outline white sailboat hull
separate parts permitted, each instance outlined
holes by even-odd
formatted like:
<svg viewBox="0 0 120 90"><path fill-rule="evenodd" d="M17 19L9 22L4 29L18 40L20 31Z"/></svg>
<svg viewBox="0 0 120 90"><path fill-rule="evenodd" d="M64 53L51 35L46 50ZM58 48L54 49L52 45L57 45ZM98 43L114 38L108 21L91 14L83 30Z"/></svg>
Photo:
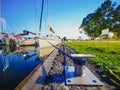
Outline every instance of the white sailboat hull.
<svg viewBox="0 0 120 90"><path fill-rule="evenodd" d="M48 41L53 44L56 45L57 45L62 42L61 41L60 39L48 38L40 38L39 41L40 48L42 48L52 46L46 41ZM33 39L29 39L31 40L26 40L23 42L22 42L21 46L26 46L35 45L35 40Z"/></svg>

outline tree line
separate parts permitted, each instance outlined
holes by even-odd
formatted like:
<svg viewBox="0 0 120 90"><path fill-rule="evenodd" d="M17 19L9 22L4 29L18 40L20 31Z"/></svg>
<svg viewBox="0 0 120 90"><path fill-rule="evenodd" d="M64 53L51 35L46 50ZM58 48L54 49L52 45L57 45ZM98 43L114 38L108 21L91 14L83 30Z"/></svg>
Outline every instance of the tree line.
<svg viewBox="0 0 120 90"><path fill-rule="evenodd" d="M84 28L84 30L87 34L88 36L96 38L95 37L101 36L100 35L102 30L108 28L109 28L109 31L114 33L114 37L116 38L120 38L120 5L115 2L113 2L110 0L105 0L101 5L101 6L96 9L98 10L96 10L92 13L88 14L85 18L84 17L81 25L79 28Z"/></svg>

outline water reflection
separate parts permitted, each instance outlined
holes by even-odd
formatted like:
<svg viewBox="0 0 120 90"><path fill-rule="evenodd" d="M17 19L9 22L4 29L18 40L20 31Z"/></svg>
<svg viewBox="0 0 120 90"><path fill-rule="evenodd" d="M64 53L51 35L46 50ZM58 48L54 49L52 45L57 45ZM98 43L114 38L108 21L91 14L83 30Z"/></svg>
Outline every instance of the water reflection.
<svg viewBox="0 0 120 90"><path fill-rule="evenodd" d="M24 60L26 60L36 55L36 60L39 60L40 53L40 49L38 48L34 48L36 49L32 52L24 52L23 55L24 56ZM20 53L17 55L21 55L21 51Z"/></svg>
<svg viewBox="0 0 120 90"><path fill-rule="evenodd" d="M0 90L12 90L28 75L40 62L41 64L41 61L39 57L40 55L40 51L39 47L30 46L28 47L17 47L13 49L13 47L7 46L8 47L4 46L0 46Z"/></svg>
<svg viewBox="0 0 120 90"><path fill-rule="evenodd" d="M6 46L0 46L0 52L2 60L2 67L3 69L1 70L5 71L9 66L9 62L8 57L9 59L9 55L6 51Z"/></svg>
<svg viewBox="0 0 120 90"><path fill-rule="evenodd" d="M36 47L26 47L31 49L24 49L25 47L24 48L20 46L16 48L15 46L10 46L9 44L9 48L5 46L1 46L0 49L0 53L2 56L2 57L3 71L7 70L8 67L9 69L9 62L12 57L12 56L16 54L18 57L18 58L22 56L24 57L24 60L28 60L30 58L34 56L36 56L36 60L35 58L36 61L39 60L40 52L40 48L35 46Z"/></svg>
<svg viewBox="0 0 120 90"><path fill-rule="evenodd" d="M10 59L10 55L8 54L4 56L2 55L3 68L3 72L4 71L9 67L9 60L7 59Z"/></svg>

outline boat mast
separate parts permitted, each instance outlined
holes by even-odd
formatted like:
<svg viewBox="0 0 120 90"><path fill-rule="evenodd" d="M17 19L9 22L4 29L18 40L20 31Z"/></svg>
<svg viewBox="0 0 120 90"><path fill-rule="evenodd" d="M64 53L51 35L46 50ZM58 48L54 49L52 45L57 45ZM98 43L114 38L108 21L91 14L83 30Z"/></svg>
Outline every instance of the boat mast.
<svg viewBox="0 0 120 90"><path fill-rule="evenodd" d="M1 0L0 1L0 37L1 39L2 27L1 23L2 24L1 14L2 8L1 9L2 5L1 7L2 3L1 5Z"/></svg>
<svg viewBox="0 0 120 90"><path fill-rule="evenodd" d="M42 22L43 11L44 1L45 0L42 0L42 4L41 11L40 20L39 33L39 37L40 35L41 28Z"/></svg>

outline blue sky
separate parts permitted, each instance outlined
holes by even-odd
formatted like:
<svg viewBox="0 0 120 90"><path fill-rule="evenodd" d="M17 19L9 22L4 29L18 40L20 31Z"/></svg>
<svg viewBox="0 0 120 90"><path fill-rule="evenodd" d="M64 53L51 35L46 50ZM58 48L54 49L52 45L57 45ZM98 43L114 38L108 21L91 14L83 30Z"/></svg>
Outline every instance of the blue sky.
<svg viewBox="0 0 120 90"><path fill-rule="evenodd" d="M78 31L79 26L80 26L82 21L84 17L90 13L92 13L106 0L45 0L44 7L43 17L42 28L42 33L48 33L47 29L47 25L51 25L57 35L70 37L71 38L75 38L79 36L80 35ZM23 29L26 29L30 31L37 32L38 32L40 15L41 9L41 1L43 0L0 0L2 1L1 8L1 13L2 18L4 18L11 29L10 32L21 33ZM113 2L116 1L118 5L120 2L119 0L112 0Z"/></svg>

